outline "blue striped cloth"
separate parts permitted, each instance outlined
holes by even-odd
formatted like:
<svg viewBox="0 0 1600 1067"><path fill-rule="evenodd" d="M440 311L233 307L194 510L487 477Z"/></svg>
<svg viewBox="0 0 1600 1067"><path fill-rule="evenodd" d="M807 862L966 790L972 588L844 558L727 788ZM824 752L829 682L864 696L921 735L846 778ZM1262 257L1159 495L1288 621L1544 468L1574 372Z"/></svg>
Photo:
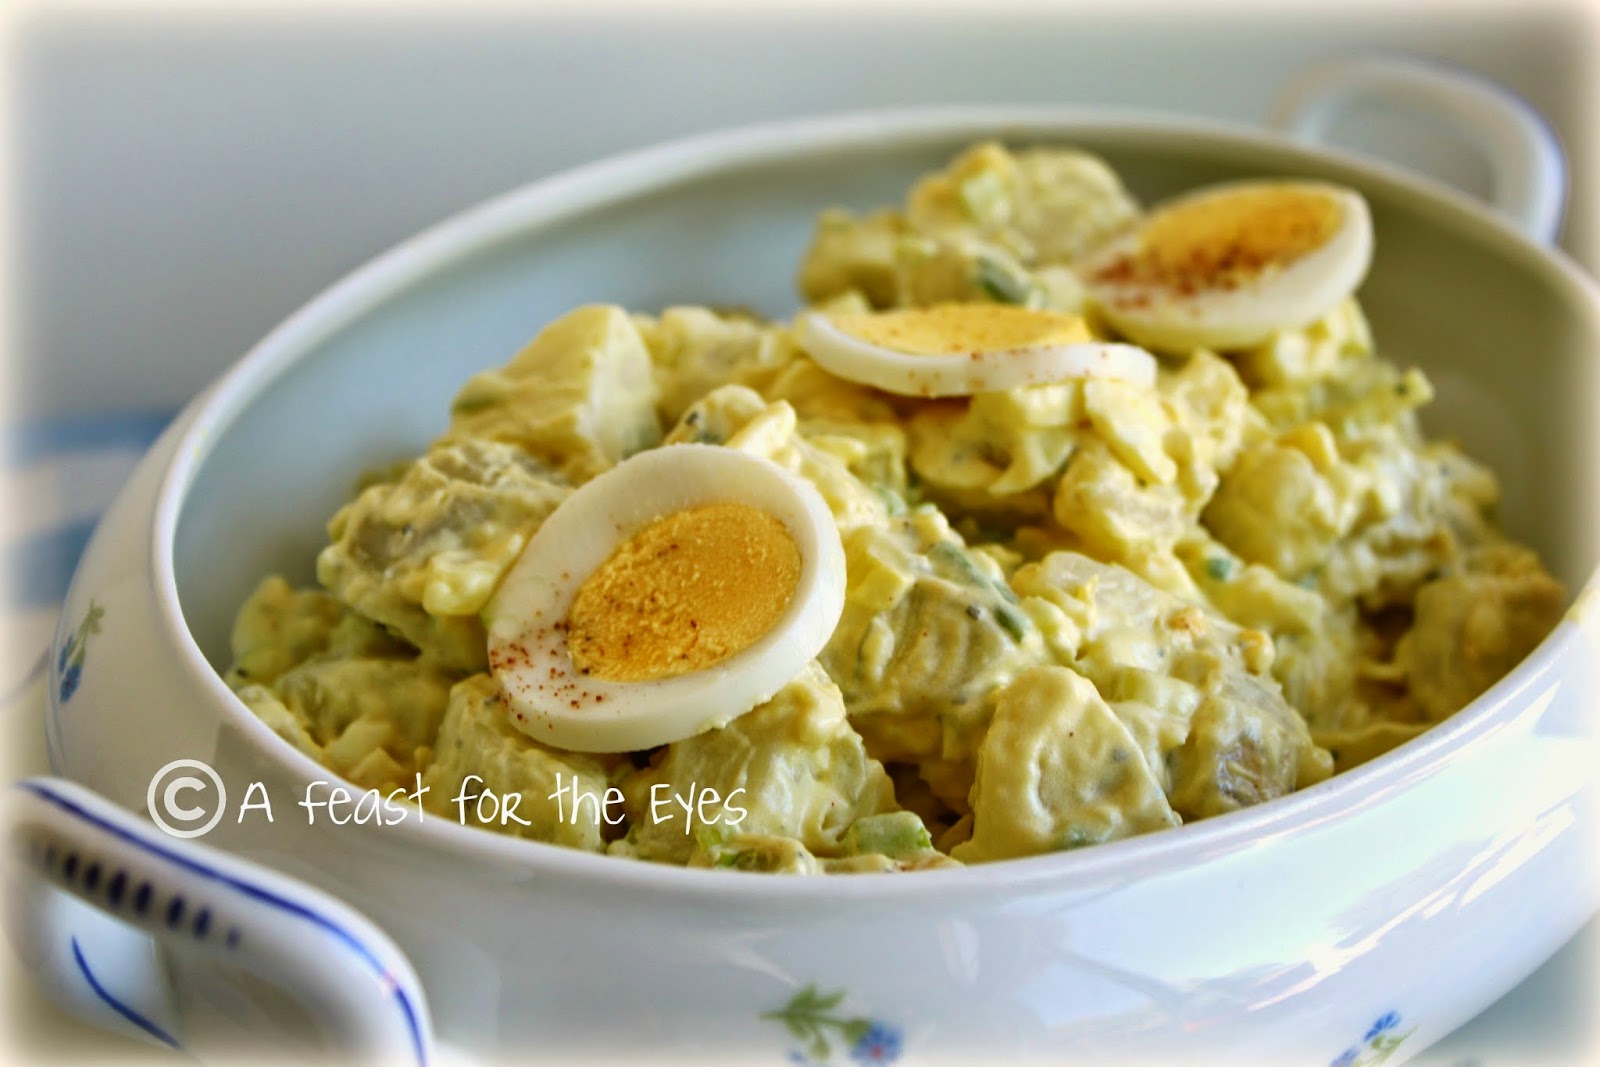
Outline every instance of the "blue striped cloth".
<svg viewBox="0 0 1600 1067"><path fill-rule="evenodd" d="M0 442L0 474L6 506L0 511L4 561L3 620L0 641L6 653L0 667L0 702L7 702L29 689L45 664L45 653L70 577L101 515L127 480L141 456L173 417L173 413L140 411L27 420L9 427Z"/></svg>

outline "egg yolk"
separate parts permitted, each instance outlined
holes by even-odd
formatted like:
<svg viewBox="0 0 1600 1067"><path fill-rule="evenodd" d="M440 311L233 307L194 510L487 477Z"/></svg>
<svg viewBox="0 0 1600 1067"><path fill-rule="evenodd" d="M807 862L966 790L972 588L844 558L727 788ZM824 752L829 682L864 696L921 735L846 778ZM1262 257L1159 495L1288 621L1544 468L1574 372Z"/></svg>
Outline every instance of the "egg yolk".
<svg viewBox="0 0 1600 1067"><path fill-rule="evenodd" d="M1098 273L1098 280L1163 287L1186 295L1205 288L1234 288L1244 280L1274 268L1287 265L1328 243L1343 223L1343 207L1333 199L1316 191L1286 187L1270 187L1240 191L1173 206L1155 214L1145 225L1137 252L1112 263Z"/></svg>
<svg viewBox="0 0 1600 1067"><path fill-rule="evenodd" d="M987 352L1089 341L1091 336L1084 321L1077 316L1000 304L976 303L945 303L928 307L879 313L845 314L830 317L836 328L868 343L909 355L943 355L967 352Z"/></svg>
<svg viewBox="0 0 1600 1067"><path fill-rule="evenodd" d="M714 503L684 509L654 520L621 544L580 586L567 617L567 641L573 663L582 673L610 681L637 682L672 677L709 667L755 643L775 626L800 584L801 555L793 537L779 519L758 507L734 503Z"/></svg>

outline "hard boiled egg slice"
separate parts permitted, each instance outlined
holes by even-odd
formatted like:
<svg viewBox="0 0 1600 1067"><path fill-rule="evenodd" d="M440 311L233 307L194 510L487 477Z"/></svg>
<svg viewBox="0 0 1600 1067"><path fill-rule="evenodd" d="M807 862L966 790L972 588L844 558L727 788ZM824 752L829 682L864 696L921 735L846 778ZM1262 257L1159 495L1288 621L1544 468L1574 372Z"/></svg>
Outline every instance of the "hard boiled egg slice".
<svg viewBox="0 0 1600 1067"><path fill-rule="evenodd" d="M1198 347L1237 348L1260 343L1279 330L1301 327L1327 313L1353 293L1369 268L1373 242L1370 216L1364 199L1351 189L1311 181L1242 181L1208 187L1160 205L1135 230L1101 248L1077 266L1093 302L1116 331L1137 344L1165 351L1186 352Z"/></svg>
<svg viewBox="0 0 1600 1067"><path fill-rule="evenodd" d="M1003 304L953 302L922 308L835 315L809 311L798 322L798 342L817 364L837 376L899 395L930 397L967 395L1081 377L1113 377L1148 386L1155 382L1156 362L1148 353L1130 345L1095 341L1083 320L1076 316Z"/></svg>
<svg viewBox="0 0 1600 1067"><path fill-rule="evenodd" d="M845 558L832 514L813 486L768 459L716 445L681 444L641 452L579 487L547 518L506 576L486 610L489 661L516 727L541 743L573 751L628 752L676 741L727 723L765 701L796 676L829 640L843 609Z"/></svg>

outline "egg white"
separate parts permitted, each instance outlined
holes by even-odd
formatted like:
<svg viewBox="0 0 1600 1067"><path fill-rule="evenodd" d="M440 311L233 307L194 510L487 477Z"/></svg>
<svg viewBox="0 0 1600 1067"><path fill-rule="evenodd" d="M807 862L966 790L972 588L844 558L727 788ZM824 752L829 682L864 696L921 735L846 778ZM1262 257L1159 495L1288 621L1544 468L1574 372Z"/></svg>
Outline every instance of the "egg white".
<svg viewBox="0 0 1600 1067"><path fill-rule="evenodd" d="M1145 388L1154 385L1157 366L1153 356L1134 345L1094 341L1007 347L954 353L910 353L878 345L845 331L823 312L807 312L798 321L798 343L817 364L834 375L898 395L924 397L962 396L1089 377L1117 378Z"/></svg>
<svg viewBox="0 0 1600 1067"><path fill-rule="evenodd" d="M1106 278L1105 270L1139 251L1146 229L1140 226L1095 251L1076 267L1095 308L1118 333L1134 343L1160 351L1184 354L1197 348L1236 349L1258 344L1280 330L1300 328L1324 315L1355 292L1369 269L1373 248L1372 224L1366 201L1353 190L1321 182L1241 181L1207 187L1156 206L1151 216L1168 209L1269 186L1288 187L1325 196L1338 205L1342 216L1338 230L1325 242L1292 262L1242 280L1234 288L1202 284L1192 292L1180 292L1170 287Z"/></svg>
<svg viewBox="0 0 1600 1067"><path fill-rule="evenodd" d="M542 743L574 751L633 752L682 739L724 724L763 703L794 678L828 641L843 610L846 560L829 508L812 485L768 459L715 445L679 444L641 452L579 487L546 519L504 579L485 612L491 669L500 683L513 726ZM789 604L774 626L752 645L707 668L667 678L636 682L610 681L579 672L566 644L565 622L580 586L627 539L658 518L691 507L722 501L756 506L781 520L800 552L800 575Z"/></svg>

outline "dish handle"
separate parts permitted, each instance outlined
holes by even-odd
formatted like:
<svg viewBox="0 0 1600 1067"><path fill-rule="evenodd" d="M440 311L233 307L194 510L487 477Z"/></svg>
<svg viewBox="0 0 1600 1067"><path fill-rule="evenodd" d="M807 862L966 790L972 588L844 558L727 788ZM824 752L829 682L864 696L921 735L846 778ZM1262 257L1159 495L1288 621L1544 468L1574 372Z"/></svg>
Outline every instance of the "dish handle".
<svg viewBox="0 0 1600 1067"><path fill-rule="evenodd" d="M1482 75L1429 60L1399 55L1371 55L1333 59L1304 69L1281 89L1269 116L1269 124L1295 139L1325 145L1331 124L1356 105L1387 103L1441 122L1470 142L1486 161L1492 181L1489 202L1532 239L1545 245L1555 244L1565 205L1568 173L1560 143L1551 126L1535 108L1510 89Z"/></svg>
<svg viewBox="0 0 1600 1067"><path fill-rule="evenodd" d="M341 1061L426 1064L432 1047L431 1021L419 980L401 950L371 922L324 892L197 842L173 838L82 786L55 777L22 780L13 788L5 820L8 896L5 920L11 940L39 985L63 1010L87 1022L192 1053L207 1035L183 1033L208 990L182 989L181 969L169 966L176 952L197 954L203 963L257 979L294 1000Z"/></svg>

